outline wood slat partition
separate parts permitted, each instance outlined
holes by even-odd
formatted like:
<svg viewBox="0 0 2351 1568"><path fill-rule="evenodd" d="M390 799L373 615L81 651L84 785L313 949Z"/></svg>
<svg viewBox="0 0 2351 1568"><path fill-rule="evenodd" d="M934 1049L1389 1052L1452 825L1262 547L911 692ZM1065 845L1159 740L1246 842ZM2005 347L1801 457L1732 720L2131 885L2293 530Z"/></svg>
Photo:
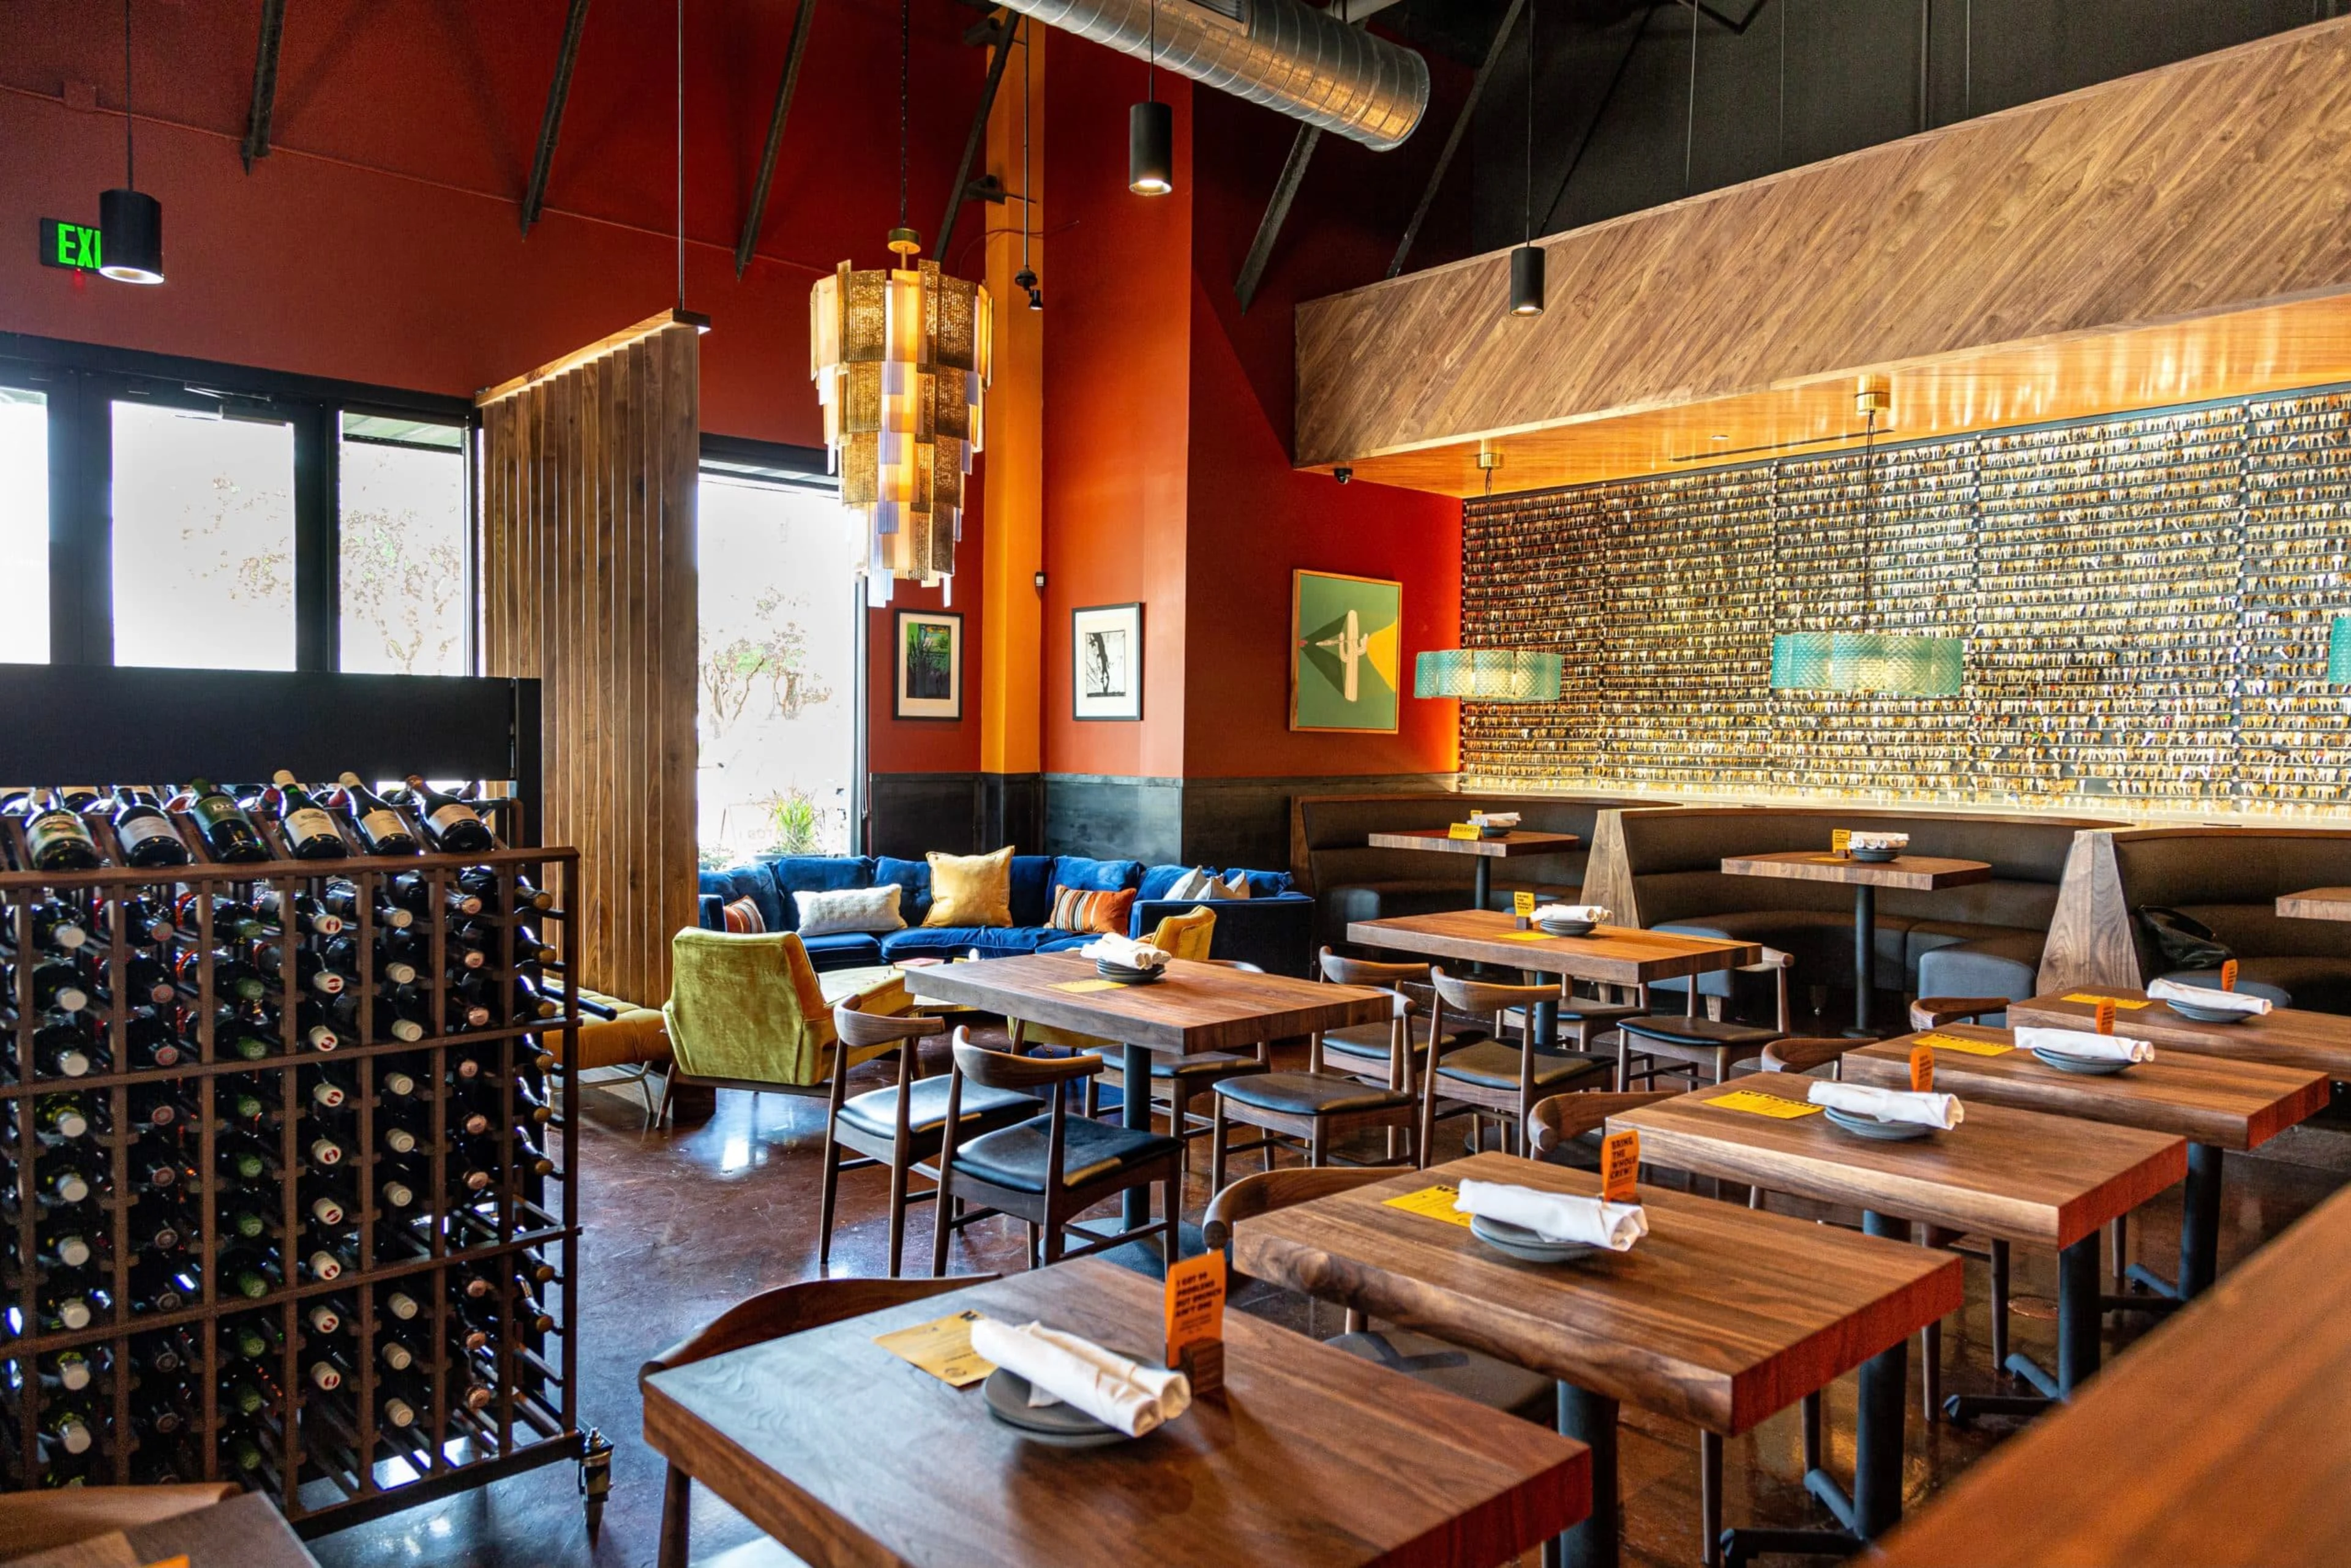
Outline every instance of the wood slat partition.
<svg viewBox="0 0 2351 1568"><path fill-rule="evenodd" d="M669 312L483 394L483 585L485 670L538 678L543 683L544 838L578 847L582 887L563 893L577 926L579 977L586 986L654 1007L669 997L671 935L695 923L696 490L698 465L698 320Z"/></svg>

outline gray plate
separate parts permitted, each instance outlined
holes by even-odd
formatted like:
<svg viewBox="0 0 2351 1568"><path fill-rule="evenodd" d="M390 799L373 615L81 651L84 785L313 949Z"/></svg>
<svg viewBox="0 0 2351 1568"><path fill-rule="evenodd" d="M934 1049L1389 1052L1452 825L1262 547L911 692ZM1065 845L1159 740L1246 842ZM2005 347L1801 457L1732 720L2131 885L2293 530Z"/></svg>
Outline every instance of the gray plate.
<svg viewBox="0 0 2351 1568"><path fill-rule="evenodd" d="M1032 1385L1019 1375L999 1366L983 1382L983 1395L992 1417L1034 1440L1063 1447L1094 1447L1134 1441L1123 1433L1066 1403L1032 1407L1028 1404Z"/></svg>
<svg viewBox="0 0 2351 1568"><path fill-rule="evenodd" d="M1841 1129L1860 1137L1878 1141L1913 1141L1930 1135L1936 1129L1922 1124L1884 1122L1873 1117L1855 1115L1834 1107L1823 1107L1826 1119Z"/></svg>
<svg viewBox="0 0 2351 1568"><path fill-rule="evenodd" d="M1594 923L1552 921L1537 923L1542 932L1552 936L1562 937L1580 937L1587 936L1595 928Z"/></svg>
<svg viewBox="0 0 2351 1568"><path fill-rule="evenodd" d="M1848 855L1853 861L1864 863L1886 863L1897 859L1902 852L1895 849L1848 849Z"/></svg>
<svg viewBox="0 0 2351 1568"><path fill-rule="evenodd" d="M1097 972L1102 977L1130 985L1139 985L1155 983L1164 977L1164 969L1151 969L1131 968L1103 960L1096 960Z"/></svg>
<svg viewBox="0 0 2351 1568"><path fill-rule="evenodd" d="M2084 1075L2105 1076L2118 1073L2133 1064L2127 1061L2082 1058L2034 1047L2031 1052L2038 1061L2057 1071Z"/></svg>
<svg viewBox="0 0 2351 1568"><path fill-rule="evenodd" d="M2210 1024L2229 1024L2241 1022L2252 1015L2231 1010L2214 1009L2167 999L2163 1005L2179 1015L2193 1021Z"/></svg>
<svg viewBox="0 0 2351 1568"><path fill-rule="evenodd" d="M1575 1260L1609 1249L1575 1242L1554 1242L1544 1239L1531 1228L1481 1216L1473 1216L1469 1228L1475 1237L1506 1254L1527 1261L1545 1263Z"/></svg>

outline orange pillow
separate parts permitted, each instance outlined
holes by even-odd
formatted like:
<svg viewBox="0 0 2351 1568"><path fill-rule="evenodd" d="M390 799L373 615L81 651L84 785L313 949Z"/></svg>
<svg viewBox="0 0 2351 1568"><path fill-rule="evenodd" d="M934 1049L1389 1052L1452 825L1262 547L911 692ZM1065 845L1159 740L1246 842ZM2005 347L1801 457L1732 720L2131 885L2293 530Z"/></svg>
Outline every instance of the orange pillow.
<svg viewBox="0 0 2351 1568"><path fill-rule="evenodd" d="M1055 885L1053 910L1047 925L1054 929L1077 933L1126 935L1137 890L1081 890Z"/></svg>

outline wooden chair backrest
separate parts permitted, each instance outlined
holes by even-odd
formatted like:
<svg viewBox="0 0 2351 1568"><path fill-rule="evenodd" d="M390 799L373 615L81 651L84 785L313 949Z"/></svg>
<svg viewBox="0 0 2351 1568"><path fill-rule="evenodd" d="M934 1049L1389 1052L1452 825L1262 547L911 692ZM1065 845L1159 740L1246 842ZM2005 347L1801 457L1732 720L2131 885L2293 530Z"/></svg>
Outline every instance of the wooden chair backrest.
<svg viewBox="0 0 2351 1568"><path fill-rule="evenodd" d="M1540 1157L1603 1126L1610 1116L1626 1113L1656 1103L1678 1097L1677 1091L1623 1092L1570 1092L1547 1097L1531 1105L1527 1119L1528 1147Z"/></svg>
<svg viewBox="0 0 2351 1568"><path fill-rule="evenodd" d="M1555 985L1519 986L1467 979L1448 975L1440 967L1431 970L1431 980L1437 996L1446 1008L1473 1017L1485 1017L1522 1007L1558 1002L1561 993Z"/></svg>
<svg viewBox="0 0 2351 1568"><path fill-rule="evenodd" d="M887 1046L905 1040L935 1036L946 1031L946 1019L934 1016L914 1014L889 1015L866 1013L860 1008L861 998L852 997L840 1003L832 1011L838 1039L853 1049Z"/></svg>
<svg viewBox="0 0 2351 1568"><path fill-rule="evenodd" d="M1862 1040L1821 1037L1785 1039L1765 1047L1759 1061L1763 1071L1806 1072L1823 1065L1839 1062L1845 1052L1869 1042Z"/></svg>
<svg viewBox="0 0 2351 1568"><path fill-rule="evenodd" d="M933 1279L827 1279L801 1281L773 1288L744 1300L643 1364L640 1378L731 1351L998 1278L987 1274Z"/></svg>
<svg viewBox="0 0 2351 1568"><path fill-rule="evenodd" d="M1212 1249L1228 1245L1232 1227L1243 1219L1383 1180L1396 1173L1385 1167L1281 1167L1244 1176L1226 1186L1212 1197L1203 1221L1203 1243Z"/></svg>
<svg viewBox="0 0 2351 1568"><path fill-rule="evenodd" d="M2009 998L1922 997L1914 999L1909 1005L1909 1020L1914 1030L1931 1030L1950 1022L1976 1020L1988 1014L2001 1013L2013 1004Z"/></svg>
<svg viewBox="0 0 2351 1568"><path fill-rule="evenodd" d="M1327 946L1320 949L1319 963L1322 977L1339 984L1393 988L1405 982L1426 982L1432 967L1426 963L1374 961L1340 956Z"/></svg>
<svg viewBox="0 0 2351 1568"><path fill-rule="evenodd" d="M952 1045L955 1073L984 1087L1015 1090L1037 1088L1100 1073L1104 1064L1102 1057L1092 1053L1060 1058L1042 1058L990 1051L970 1042L966 1029L956 1028Z"/></svg>

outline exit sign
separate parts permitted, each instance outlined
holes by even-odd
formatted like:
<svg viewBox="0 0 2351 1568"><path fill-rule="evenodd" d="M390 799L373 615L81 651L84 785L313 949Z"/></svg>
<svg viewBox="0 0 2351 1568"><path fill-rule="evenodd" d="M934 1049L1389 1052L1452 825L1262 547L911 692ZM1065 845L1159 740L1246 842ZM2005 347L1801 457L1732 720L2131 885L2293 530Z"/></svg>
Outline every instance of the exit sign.
<svg viewBox="0 0 2351 1568"><path fill-rule="evenodd" d="M98 270L101 265L101 233L99 228L61 220L41 218L39 258L44 266L87 272Z"/></svg>

